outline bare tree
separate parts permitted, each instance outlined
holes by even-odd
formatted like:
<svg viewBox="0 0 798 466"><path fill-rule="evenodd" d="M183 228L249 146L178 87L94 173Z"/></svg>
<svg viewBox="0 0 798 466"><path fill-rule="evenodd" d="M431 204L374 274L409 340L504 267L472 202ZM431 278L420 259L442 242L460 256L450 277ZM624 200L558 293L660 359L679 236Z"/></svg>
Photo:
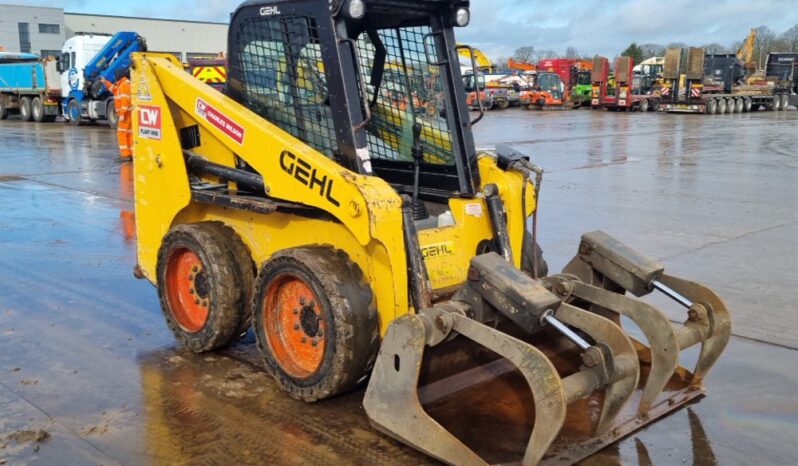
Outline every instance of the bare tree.
<svg viewBox="0 0 798 466"><path fill-rule="evenodd" d="M687 44L680 42L673 42L666 45L666 48L687 48L688 46Z"/></svg>
<svg viewBox="0 0 798 466"><path fill-rule="evenodd" d="M725 47L720 44L716 43L707 44L700 46L705 49L705 53L710 54L735 53L737 50L729 50Z"/></svg>
<svg viewBox="0 0 798 466"><path fill-rule="evenodd" d="M497 69L506 69L508 66L509 57L505 56L500 56L493 61L494 65Z"/></svg>
<svg viewBox="0 0 798 466"><path fill-rule="evenodd" d="M770 52L776 38L776 34L769 28L763 25L756 28L756 37L754 43L754 59L758 65L758 68L762 68L764 64L764 61L768 53Z"/></svg>
<svg viewBox="0 0 798 466"><path fill-rule="evenodd" d="M535 54L536 50L534 46L522 46L515 50L512 58L519 61L527 63L531 63Z"/></svg>
<svg viewBox="0 0 798 466"><path fill-rule="evenodd" d="M665 47L660 44L648 43L639 45L643 55L643 59L647 59L653 57L660 57L664 56L665 51Z"/></svg>
<svg viewBox="0 0 798 466"><path fill-rule="evenodd" d="M576 48L572 46L568 46L566 49L565 54L565 58L573 58L577 59L581 58L581 56Z"/></svg>
<svg viewBox="0 0 798 466"><path fill-rule="evenodd" d="M552 58L557 58L560 56L556 52L550 49L541 49L535 51L534 58L534 62L538 62L545 59Z"/></svg>
<svg viewBox="0 0 798 466"><path fill-rule="evenodd" d="M798 51L798 23L782 33L780 37L784 42L787 47L785 51L794 52Z"/></svg>

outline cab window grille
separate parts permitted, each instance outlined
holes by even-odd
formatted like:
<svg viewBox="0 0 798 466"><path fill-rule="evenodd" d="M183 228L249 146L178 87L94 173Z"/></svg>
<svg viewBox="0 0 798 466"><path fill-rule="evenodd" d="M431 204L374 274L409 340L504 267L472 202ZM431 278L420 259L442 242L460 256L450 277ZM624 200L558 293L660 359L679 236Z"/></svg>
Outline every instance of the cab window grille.
<svg viewBox="0 0 798 466"><path fill-rule="evenodd" d="M326 80L316 26L311 19L304 17L281 16L270 18L254 18L243 22L237 35L242 91L242 103L272 123L329 157L333 157L336 150L336 138L329 103Z"/></svg>
<svg viewBox="0 0 798 466"><path fill-rule="evenodd" d="M378 30L377 34L386 54L382 81L374 101L375 86L367 81L366 87L369 99L375 103L372 109L372 119L367 126L369 152L372 159L412 161L413 127L416 122L422 125L421 141L424 148L424 163L454 165L451 131L446 117L442 69L429 63L439 61L432 37L427 36L431 29L426 26ZM365 32L357 41L363 74L366 78L372 76L372 71L380 44L375 44ZM424 46L425 35L429 53L428 58Z"/></svg>

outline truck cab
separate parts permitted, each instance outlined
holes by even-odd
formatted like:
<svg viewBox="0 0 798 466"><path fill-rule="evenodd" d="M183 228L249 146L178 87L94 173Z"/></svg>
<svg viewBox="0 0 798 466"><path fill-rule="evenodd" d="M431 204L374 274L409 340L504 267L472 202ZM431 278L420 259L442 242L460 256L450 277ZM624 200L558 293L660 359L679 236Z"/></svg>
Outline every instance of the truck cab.
<svg viewBox="0 0 798 466"><path fill-rule="evenodd" d="M84 94L86 85L84 75L85 67L110 40L112 35L106 34L96 34L78 33L63 43L58 69L61 74L61 94L63 98L62 109L65 117L70 94L77 93Z"/></svg>

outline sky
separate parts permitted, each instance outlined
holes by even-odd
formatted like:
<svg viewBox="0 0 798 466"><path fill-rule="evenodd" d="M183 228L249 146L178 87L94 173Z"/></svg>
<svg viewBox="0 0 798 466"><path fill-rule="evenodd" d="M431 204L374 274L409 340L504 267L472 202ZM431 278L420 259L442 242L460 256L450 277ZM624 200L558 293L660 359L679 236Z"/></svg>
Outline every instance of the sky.
<svg viewBox="0 0 798 466"><path fill-rule="evenodd" d="M510 56L517 47L527 46L564 52L571 45L584 55L616 56L631 43L662 43L681 42L696 46L711 43L718 43L725 46L745 38L750 28L765 25L779 33L798 23L797 0L715 0L709 1L687 0L547 0L471 0L472 21L469 26L456 32L459 41L481 49L490 57ZM215 21L225 22L240 2L221 0L138 0L134 2L111 2L107 0L28 0L19 3L61 7L70 12ZM14 4L20 0L3 0Z"/></svg>

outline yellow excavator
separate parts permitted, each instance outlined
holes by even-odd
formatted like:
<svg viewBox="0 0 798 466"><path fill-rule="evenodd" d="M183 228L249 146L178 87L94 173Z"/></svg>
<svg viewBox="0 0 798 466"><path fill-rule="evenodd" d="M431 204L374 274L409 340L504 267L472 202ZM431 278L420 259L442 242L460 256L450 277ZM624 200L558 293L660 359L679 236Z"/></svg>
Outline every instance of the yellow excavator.
<svg viewBox="0 0 798 466"><path fill-rule="evenodd" d="M251 327L266 369L289 396L309 402L329 399L367 383L363 405L374 428L447 464L575 462L703 395L702 381L727 344L731 326L725 304L713 291L697 283L666 274L663 265L640 254L600 230L583 234L573 259L561 273L550 273L537 242L537 204L544 172L525 155L503 145L490 152L476 151L460 70L454 30L470 23L468 0L259 0L244 2L231 17L226 90L219 92L184 72L173 56L151 53L135 53L132 68L137 274L156 285L167 325L182 344L198 353L231 345ZM662 311L635 297L662 292L684 310L684 323L672 324ZM693 372L679 365L679 352L697 344L701 349ZM637 325L646 345L623 330L621 315ZM436 107L413 111L415 95Z"/></svg>

